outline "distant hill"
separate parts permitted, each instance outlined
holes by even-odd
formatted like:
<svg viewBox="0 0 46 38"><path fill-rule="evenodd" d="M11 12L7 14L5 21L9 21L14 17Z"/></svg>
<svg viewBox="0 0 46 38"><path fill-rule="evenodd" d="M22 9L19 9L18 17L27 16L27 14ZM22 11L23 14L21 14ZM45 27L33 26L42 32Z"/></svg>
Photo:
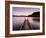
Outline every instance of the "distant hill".
<svg viewBox="0 0 46 38"><path fill-rule="evenodd" d="M13 17L28 17L25 15L13 15Z"/></svg>
<svg viewBox="0 0 46 38"><path fill-rule="evenodd" d="M31 15L28 15L29 18L30 16L33 17L40 17L40 12L35 12Z"/></svg>

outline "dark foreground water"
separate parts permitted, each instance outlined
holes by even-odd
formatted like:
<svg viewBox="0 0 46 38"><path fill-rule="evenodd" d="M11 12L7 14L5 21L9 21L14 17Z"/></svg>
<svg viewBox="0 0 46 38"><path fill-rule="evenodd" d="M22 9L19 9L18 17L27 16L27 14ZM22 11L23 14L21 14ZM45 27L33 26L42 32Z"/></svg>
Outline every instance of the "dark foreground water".
<svg viewBox="0 0 46 38"><path fill-rule="evenodd" d="M13 30L36 30L40 29L40 18L38 17L13 17Z"/></svg>

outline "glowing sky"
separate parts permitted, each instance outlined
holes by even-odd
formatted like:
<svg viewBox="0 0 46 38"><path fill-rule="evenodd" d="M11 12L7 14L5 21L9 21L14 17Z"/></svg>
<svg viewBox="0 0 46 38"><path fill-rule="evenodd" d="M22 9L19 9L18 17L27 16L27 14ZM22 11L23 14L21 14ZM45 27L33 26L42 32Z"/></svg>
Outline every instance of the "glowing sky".
<svg viewBox="0 0 46 38"><path fill-rule="evenodd" d="M28 15L33 13L34 12L40 11L40 9L38 8L32 8L20 7L13 7L12 9L13 15Z"/></svg>

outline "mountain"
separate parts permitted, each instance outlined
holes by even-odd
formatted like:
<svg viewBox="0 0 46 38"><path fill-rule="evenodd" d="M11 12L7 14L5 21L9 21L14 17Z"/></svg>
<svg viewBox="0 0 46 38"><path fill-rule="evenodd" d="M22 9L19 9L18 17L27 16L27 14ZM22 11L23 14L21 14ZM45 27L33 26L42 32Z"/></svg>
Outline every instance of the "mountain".
<svg viewBox="0 0 46 38"><path fill-rule="evenodd" d="M28 15L28 17L40 17L40 12L35 12L31 15Z"/></svg>
<svg viewBox="0 0 46 38"><path fill-rule="evenodd" d="M32 17L40 17L40 12L34 12L32 15Z"/></svg>

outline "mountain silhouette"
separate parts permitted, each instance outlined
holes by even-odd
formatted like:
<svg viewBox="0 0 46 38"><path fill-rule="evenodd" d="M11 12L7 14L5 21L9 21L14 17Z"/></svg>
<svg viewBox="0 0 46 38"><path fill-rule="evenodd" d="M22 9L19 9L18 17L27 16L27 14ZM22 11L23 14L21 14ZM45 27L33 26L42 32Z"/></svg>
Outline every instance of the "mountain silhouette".
<svg viewBox="0 0 46 38"><path fill-rule="evenodd" d="M31 15L28 15L28 17L40 17L40 12L35 12Z"/></svg>

